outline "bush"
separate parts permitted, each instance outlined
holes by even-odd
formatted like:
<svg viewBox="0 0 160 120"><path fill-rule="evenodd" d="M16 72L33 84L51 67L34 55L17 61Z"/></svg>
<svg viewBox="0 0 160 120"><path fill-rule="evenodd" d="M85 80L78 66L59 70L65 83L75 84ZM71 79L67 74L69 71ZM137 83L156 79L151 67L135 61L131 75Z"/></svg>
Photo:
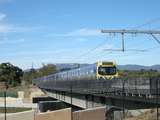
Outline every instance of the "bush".
<svg viewBox="0 0 160 120"><path fill-rule="evenodd" d="M15 92L7 91L6 96L8 97L12 97L17 98L18 96L17 92ZM4 91L0 91L0 97L4 97Z"/></svg>

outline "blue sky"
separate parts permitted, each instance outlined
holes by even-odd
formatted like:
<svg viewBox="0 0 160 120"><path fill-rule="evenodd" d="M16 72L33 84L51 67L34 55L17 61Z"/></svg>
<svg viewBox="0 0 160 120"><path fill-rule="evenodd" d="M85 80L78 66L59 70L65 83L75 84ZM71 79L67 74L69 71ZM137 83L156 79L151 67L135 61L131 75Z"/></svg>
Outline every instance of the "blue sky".
<svg viewBox="0 0 160 120"><path fill-rule="evenodd" d="M135 28L140 29L160 29L160 17L159 13L160 9L160 0L87 0L24 0L0 0L0 52L1 50L0 59L0 63L5 62L10 62L24 69L30 68L34 63L34 67L40 67L43 63L47 64L48 63L93 63L99 60L111 60L115 61L119 64L135 64L148 65L159 64L160 58L159 51L160 53L160 46L150 35L125 35L125 49L144 49L148 51L144 52L138 52L134 51L118 52L105 51L105 49L119 49L121 46L121 36L104 34L100 33L100 29L131 29ZM140 27L139 25L143 25L143 24L153 20L152 24L148 24Z"/></svg>

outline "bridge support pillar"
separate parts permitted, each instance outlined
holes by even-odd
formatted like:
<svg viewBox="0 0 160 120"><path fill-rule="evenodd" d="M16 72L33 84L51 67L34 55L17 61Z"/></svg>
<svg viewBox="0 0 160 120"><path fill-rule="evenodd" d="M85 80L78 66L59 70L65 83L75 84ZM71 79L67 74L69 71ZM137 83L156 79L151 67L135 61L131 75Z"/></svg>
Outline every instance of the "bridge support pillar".
<svg viewBox="0 0 160 120"><path fill-rule="evenodd" d="M86 108L88 108L88 95L85 95L85 98Z"/></svg>
<svg viewBox="0 0 160 120"><path fill-rule="evenodd" d="M91 98L92 102L92 107L94 107L94 96L92 94Z"/></svg>
<svg viewBox="0 0 160 120"><path fill-rule="evenodd" d="M123 109L118 107L112 106L106 106L106 110L105 114L106 118L105 120L115 120L115 117L114 116L116 111L121 111ZM120 120L120 118L117 119Z"/></svg>
<svg viewBox="0 0 160 120"><path fill-rule="evenodd" d="M91 108L96 107L94 105L95 99L93 95L85 95L86 108Z"/></svg>
<svg viewBox="0 0 160 120"><path fill-rule="evenodd" d="M107 118L104 120L114 120L114 111L111 110L113 109L107 109L106 107L105 117Z"/></svg>

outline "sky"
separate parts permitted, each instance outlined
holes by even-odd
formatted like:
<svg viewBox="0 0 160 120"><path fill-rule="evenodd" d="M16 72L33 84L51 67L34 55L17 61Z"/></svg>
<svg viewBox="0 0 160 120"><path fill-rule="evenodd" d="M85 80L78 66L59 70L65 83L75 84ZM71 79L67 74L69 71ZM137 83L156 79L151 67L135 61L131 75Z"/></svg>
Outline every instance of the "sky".
<svg viewBox="0 0 160 120"><path fill-rule="evenodd" d="M121 49L121 35L117 34L107 34L101 33L101 29L133 29L160 30L160 17L159 13L160 9L160 0L0 0L0 63L9 62L24 69L32 68L32 64L36 68L40 67L44 64L53 63L93 63L104 60L107 61L114 61L118 64L130 64L149 65L160 64L160 45L149 35L143 34L125 35L125 52L115 50ZM160 39L160 34L155 36ZM138 51L133 51L133 49L140 50Z"/></svg>

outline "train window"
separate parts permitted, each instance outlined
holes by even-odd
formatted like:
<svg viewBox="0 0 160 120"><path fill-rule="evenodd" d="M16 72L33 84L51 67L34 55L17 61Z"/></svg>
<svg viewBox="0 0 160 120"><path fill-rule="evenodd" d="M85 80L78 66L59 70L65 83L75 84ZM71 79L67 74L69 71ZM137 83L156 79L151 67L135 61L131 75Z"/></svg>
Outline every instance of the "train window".
<svg viewBox="0 0 160 120"><path fill-rule="evenodd" d="M71 72L71 76L73 76L73 72Z"/></svg>
<svg viewBox="0 0 160 120"><path fill-rule="evenodd" d="M88 75L89 73L87 70L86 74Z"/></svg>
<svg viewBox="0 0 160 120"><path fill-rule="evenodd" d="M72 74L73 72L73 76L75 76L75 72L73 70Z"/></svg>
<svg viewBox="0 0 160 120"><path fill-rule="evenodd" d="M79 71L79 76L81 76L81 71Z"/></svg>
<svg viewBox="0 0 160 120"><path fill-rule="evenodd" d="M62 73L61 77L64 78L64 75Z"/></svg>
<svg viewBox="0 0 160 120"><path fill-rule="evenodd" d="M116 67L99 67L98 69L98 73L101 75L112 75L116 74Z"/></svg>
<svg viewBox="0 0 160 120"><path fill-rule="evenodd" d="M94 70L90 70L90 73L94 73Z"/></svg>

